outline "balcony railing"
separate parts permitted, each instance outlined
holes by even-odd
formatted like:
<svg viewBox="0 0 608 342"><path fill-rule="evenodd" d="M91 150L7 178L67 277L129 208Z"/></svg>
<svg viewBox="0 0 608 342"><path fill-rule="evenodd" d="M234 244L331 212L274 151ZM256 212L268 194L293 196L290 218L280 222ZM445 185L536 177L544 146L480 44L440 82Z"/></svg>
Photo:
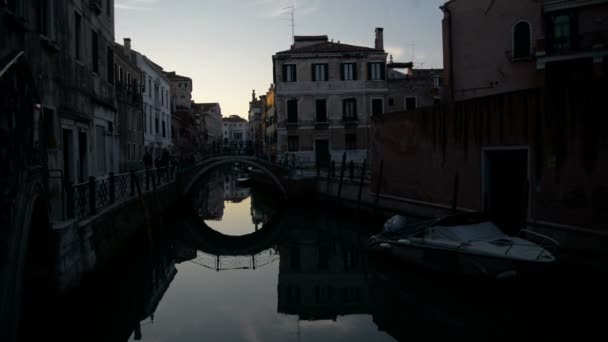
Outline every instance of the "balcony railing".
<svg viewBox="0 0 608 342"><path fill-rule="evenodd" d="M547 41L541 40L537 43L540 48L545 47L548 54L566 54L580 52L586 52L608 48L608 30L599 31L582 33L571 36L569 40L562 38L558 39L554 38L553 39L549 38Z"/></svg>
<svg viewBox="0 0 608 342"><path fill-rule="evenodd" d="M545 12L551 12L569 9L580 7L596 5L601 4L608 4L608 0L544 0L543 4L543 8Z"/></svg>

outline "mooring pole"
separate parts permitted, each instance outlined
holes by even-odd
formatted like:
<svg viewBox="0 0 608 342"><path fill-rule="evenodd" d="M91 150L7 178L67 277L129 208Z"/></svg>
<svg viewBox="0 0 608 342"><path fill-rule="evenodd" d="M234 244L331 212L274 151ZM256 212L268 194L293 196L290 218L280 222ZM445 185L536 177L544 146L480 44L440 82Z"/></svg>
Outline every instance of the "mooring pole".
<svg viewBox="0 0 608 342"><path fill-rule="evenodd" d="M344 178L346 165L346 153L344 152L343 154L341 170L340 175L340 179L338 191L337 195L337 199L340 200L341 198L342 189L343 185Z"/></svg>
<svg viewBox="0 0 608 342"><path fill-rule="evenodd" d="M381 160L379 174L377 182L378 182L376 188L376 197L375 201L374 208L376 211L378 210L379 202L380 195L382 182L384 167L384 160Z"/></svg>
<svg viewBox="0 0 608 342"><path fill-rule="evenodd" d="M362 198L363 185L364 183L365 175L367 164L367 160L365 159L363 163L360 178L359 188L358 197L358 209L360 209L361 202Z"/></svg>

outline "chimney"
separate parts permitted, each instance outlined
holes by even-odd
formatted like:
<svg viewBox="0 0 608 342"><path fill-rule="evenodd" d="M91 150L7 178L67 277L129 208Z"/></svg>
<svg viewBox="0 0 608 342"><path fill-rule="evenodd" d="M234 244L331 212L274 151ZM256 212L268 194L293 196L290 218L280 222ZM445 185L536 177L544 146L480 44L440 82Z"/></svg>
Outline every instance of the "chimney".
<svg viewBox="0 0 608 342"><path fill-rule="evenodd" d="M252 92L252 101L255 101L256 99L256 94L254 89Z"/></svg>
<svg viewBox="0 0 608 342"><path fill-rule="evenodd" d="M129 53L131 50L131 38L124 38L124 48L126 53Z"/></svg>
<svg viewBox="0 0 608 342"><path fill-rule="evenodd" d="M375 49L380 50L384 50L383 30L383 28L376 28L375 31L375 37L376 35L375 42Z"/></svg>

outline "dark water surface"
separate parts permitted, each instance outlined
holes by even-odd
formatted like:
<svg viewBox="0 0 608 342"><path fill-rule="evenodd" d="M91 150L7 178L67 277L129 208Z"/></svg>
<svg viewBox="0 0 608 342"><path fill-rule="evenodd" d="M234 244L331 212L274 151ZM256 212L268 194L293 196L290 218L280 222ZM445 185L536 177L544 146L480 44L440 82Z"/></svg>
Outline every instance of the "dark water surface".
<svg viewBox="0 0 608 342"><path fill-rule="evenodd" d="M356 341L467 340L578 339L598 325L594 320L605 316L604 296L605 286L592 277L559 271L542 281L494 283L455 279L420 273L393 262L368 255L364 248L366 240L380 225L362 214L338 211L321 204L309 207L286 207L275 193L238 185L232 172L218 172L205 182L192 200L192 208L183 208L172 216L163 218L159 227L141 234L130 248L113 263L88 276L82 286L68 297L59 299L44 322L28 322L25 329L32 334L43 331L49 340L68 341L270 341Z"/></svg>

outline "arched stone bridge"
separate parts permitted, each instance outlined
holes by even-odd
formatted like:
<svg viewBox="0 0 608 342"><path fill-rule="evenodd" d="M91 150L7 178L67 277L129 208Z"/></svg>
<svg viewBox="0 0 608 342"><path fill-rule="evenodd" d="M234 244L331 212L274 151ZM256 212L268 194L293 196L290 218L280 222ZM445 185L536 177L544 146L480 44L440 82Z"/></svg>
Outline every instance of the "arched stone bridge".
<svg viewBox="0 0 608 342"><path fill-rule="evenodd" d="M183 171L182 176L183 177L182 195L187 196L193 188L205 175L221 166L234 164L237 163L253 167L268 176L285 197L288 191L287 182L290 172L288 167L255 157L250 156L230 155L207 158L201 161L194 166Z"/></svg>

